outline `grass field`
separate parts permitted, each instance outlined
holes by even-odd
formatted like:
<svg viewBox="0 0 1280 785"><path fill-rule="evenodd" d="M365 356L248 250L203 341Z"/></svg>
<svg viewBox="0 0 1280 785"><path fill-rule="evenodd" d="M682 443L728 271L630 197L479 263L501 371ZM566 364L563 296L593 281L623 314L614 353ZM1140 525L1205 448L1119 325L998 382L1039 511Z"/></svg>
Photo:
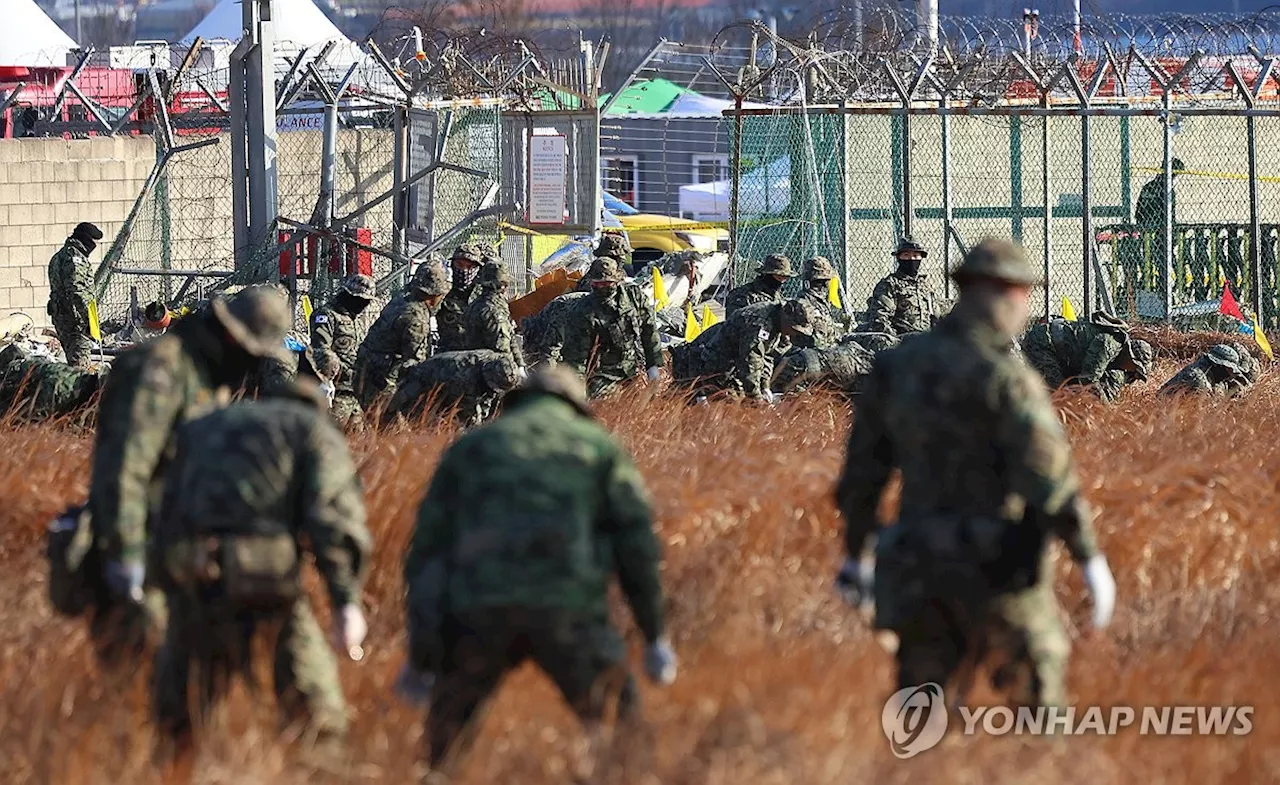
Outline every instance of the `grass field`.
<svg viewBox="0 0 1280 785"><path fill-rule="evenodd" d="M1077 395L1057 399L1119 588L1116 618L1105 636L1088 631L1089 607L1078 572L1060 557L1058 591L1073 644L1069 689L1078 705L1253 705L1253 733L1243 738L1155 738L1131 732L1105 738L958 737L907 762L892 757L880 728L880 710L892 686L891 658L830 589L840 554L840 526L830 498L850 418L847 406L819 396L789 401L775 409L726 405L692 408L638 389L609 404L601 416L634 453L656 497L673 634L683 669L669 690L642 689L657 752L644 766L605 765L598 782L815 785L861 783L1266 782L1280 780L1280 627L1280 508L1275 481L1280 463L1280 376L1270 375L1243 401L1156 402L1156 382L1130 390L1114 408ZM151 737L146 722L146 668L110 677L97 672L81 625L53 617L44 600L43 528L53 512L84 495L90 444L86 435L56 427L6 427L0 437L0 782L72 785L158 782L148 765ZM451 433L425 430L356 437L353 443L366 485L376 552L366 597L372 626L365 661L342 665L355 720L349 761L317 770L278 740L273 715L237 691L206 736L196 778L200 783L410 782L419 750L421 717L392 698L389 690L402 657L399 565L417 502ZM463 778L472 783L566 782L579 733L571 716L539 673L524 669L507 681ZM637 663L641 643L619 605ZM1180 361L1165 356L1158 377L1168 378ZM1165 343L1180 355L1195 347Z"/></svg>

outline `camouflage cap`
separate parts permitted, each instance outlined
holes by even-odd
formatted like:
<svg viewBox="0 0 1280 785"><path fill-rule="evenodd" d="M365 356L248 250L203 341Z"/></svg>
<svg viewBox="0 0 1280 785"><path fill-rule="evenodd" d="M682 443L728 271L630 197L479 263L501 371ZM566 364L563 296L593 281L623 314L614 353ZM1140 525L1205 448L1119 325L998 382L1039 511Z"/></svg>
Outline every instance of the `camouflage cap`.
<svg viewBox="0 0 1280 785"><path fill-rule="evenodd" d="M510 354L495 352L496 357L483 363L481 369L482 377L486 385L495 392L506 393L515 387L519 379L519 369Z"/></svg>
<svg viewBox="0 0 1280 785"><path fill-rule="evenodd" d="M365 300L373 300L376 295L376 284L372 276L361 274L353 274L343 281L340 288L344 292L354 297Z"/></svg>
<svg viewBox="0 0 1280 785"><path fill-rule="evenodd" d="M496 287L505 286L510 283L510 278L506 266L499 262L491 260L486 262L479 272L477 280L478 284L482 286Z"/></svg>
<svg viewBox="0 0 1280 785"><path fill-rule="evenodd" d="M462 260L472 262L478 265L484 263L484 252L481 246L476 243L464 243L456 248L451 257L451 261Z"/></svg>
<svg viewBox="0 0 1280 785"><path fill-rule="evenodd" d="M593 254L598 258L603 257L609 257L625 261L632 252L632 248L627 237L617 233L607 232L602 234Z"/></svg>
<svg viewBox="0 0 1280 785"><path fill-rule="evenodd" d="M514 403L529 395L542 394L555 396L569 403L583 415L589 417L593 416L589 406L585 384L579 376L565 366L559 365L541 367L530 375L521 386L510 392L505 399L509 403Z"/></svg>
<svg viewBox="0 0 1280 785"><path fill-rule="evenodd" d="M803 335L812 335L813 331L812 313L809 307L803 300L793 299L787 301L780 306L780 313L783 325Z"/></svg>
<svg viewBox="0 0 1280 785"><path fill-rule="evenodd" d="M437 257L430 257L421 263L415 272L409 284L410 289L429 296L442 296L447 294L452 287L451 277Z"/></svg>
<svg viewBox="0 0 1280 785"><path fill-rule="evenodd" d="M1226 368L1234 372L1242 372L1240 351L1235 345L1223 343L1212 346L1206 353L1205 357L1209 362Z"/></svg>
<svg viewBox="0 0 1280 785"><path fill-rule="evenodd" d="M822 256L818 256L805 261L802 274L805 281L829 281L836 278L836 272L834 266L828 258Z"/></svg>
<svg viewBox="0 0 1280 785"><path fill-rule="evenodd" d="M977 279L989 279L1024 286L1032 286L1042 283L1042 278L1032 267L1024 250L1018 245L1009 241L987 237L971 248L960 265L952 273L952 278L960 283Z"/></svg>
<svg viewBox="0 0 1280 785"><path fill-rule="evenodd" d="M927 257L929 252L919 243L908 237L903 237L893 253L894 256L898 256L908 252L917 252L923 257Z"/></svg>
<svg viewBox="0 0 1280 785"><path fill-rule="evenodd" d="M247 287L229 299L219 295L210 300L210 308L215 317L235 342L251 355L261 358L271 357L287 359L287 352L284 342L292 321L288 300L276 287L259 285Z"/></svg>
<svg viewBox="0 0 1280 785"><path fill-rule="evenodd" d="M616 258L611 256L597 256L584 278L587 282L622 282L625 278L625 274Z"/></svg>
<svg viewBox="0 0 1280 785"><path fill-rule="evenodd" d="M1098 327L1111 332L1120 333L1128 333L1130 326L1125 321L1105 311L1098 310L1094 312L1090 317L1091 323Z"/></svg>
<svg viewBox="0 0 1280 785"><path fill-rule="evenodd" d="M757 275L776 275L790 277L795 276L795 271L789 257L779 254L771 254L765 258L759 269L757 271Z"/></svg>

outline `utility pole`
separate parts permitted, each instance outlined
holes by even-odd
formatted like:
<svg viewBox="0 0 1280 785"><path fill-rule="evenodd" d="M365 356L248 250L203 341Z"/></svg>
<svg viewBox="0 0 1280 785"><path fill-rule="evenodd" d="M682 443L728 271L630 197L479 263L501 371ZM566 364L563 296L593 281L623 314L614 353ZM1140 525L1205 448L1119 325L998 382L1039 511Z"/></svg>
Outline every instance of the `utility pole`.
<svg viewBox="0 0 1280 785"><path fill-rule="evenodd" d="M82 25L82 17L81 0L75 0L74 5L75 32L76 42L78 46L84 46L84 41Z"/></svg>
<svg viewBox="0 0 1280 785"><path fill-rule="evenodd" d="M232 54L232 74L230 90L234 187L233 196L236 237L236 258L238 266L245 264L271 241L277 218L277 155L274 62L274 35L272 0L244 0L242 7L244 36Z"/></svg>
<svg viewBox="0 0 1280 785"><path fill-rule="evenodd" d="M918 31L925 38L930 55L936 51L938 39L939 13L938 0L917 0L917 18L916 22Z"/></svg>

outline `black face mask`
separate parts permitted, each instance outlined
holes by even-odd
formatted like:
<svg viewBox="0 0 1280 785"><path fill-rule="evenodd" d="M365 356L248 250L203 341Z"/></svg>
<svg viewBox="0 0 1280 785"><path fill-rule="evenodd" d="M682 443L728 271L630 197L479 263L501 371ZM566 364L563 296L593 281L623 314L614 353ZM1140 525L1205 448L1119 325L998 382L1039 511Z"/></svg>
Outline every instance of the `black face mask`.
<svg viewBox="0 0 1280 785"><path fill-rule="evenodd" d="M479 266L464 267L460 265L455 264L452 269L452 287L460 289L465 289L471 286L475 281L480 270Z"/></svg>
<svg viewBox="0 0 1280 785"><path fill-rule="evenodd" d="M783 282L772 276L764 276L762 279L762 286L767 292L776 293L782 288Z"/></svg>
<svg viewBox="0 0 1280 785"><path fill-rule="evenodd" d="M336 298L336 303L339 308L346 313L352 316L356 316L363 312L368 306L370 301L352 295L345 291L339 292Z"/></svg>
<svg viewBox="0 0 1280 785"><path fill-rule="evenodd" d="M87 236L78 234L73 234L71 239L75 239L85 250L87 254L92 254L95 250L97 246L97 242Z"/></svg>
<svg viewBox="0 0 1280 785"><path fill-rule="evenodd" d="M898 259L898 270L903 274L909 276L914 276L918 274L920 266L922 260L916 259Z"/></svg>

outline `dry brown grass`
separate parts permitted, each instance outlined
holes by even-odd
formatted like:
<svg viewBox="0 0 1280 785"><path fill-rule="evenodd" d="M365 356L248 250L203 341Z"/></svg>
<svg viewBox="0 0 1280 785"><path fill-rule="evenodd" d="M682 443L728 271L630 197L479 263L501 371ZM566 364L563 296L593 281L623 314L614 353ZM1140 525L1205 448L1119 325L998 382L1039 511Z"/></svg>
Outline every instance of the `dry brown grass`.
<svg viewBox="0 0 1280 785"><path fill-rule="evenodd" d="M1105 638L1091 633L1079 573L1060 560L1059 590L1074 645L1069 687L1080 705L1250 704L1256 707L1253 735L1243 738L1150 738L1132 732L1113 738L963 738L904 763L890 756L879 726L880 709L892 682L891 660L829 588L840 551L840 527L829 496L843 451L849 411L834 401L810 397L772 409L726 405L695 408L635 390L609 406L604 419L632 449L656 496L674 638L683 663L680 681L666 692L644 687L645 710L657 737L657 758L645 773L604 775L604 782L835 784L1037 782L1262 782L1280 780L1280 685L1272 678L1280 652L1276 472L1280 462L1280 377L1269 374L1246 401L1155 401L1156 382L1131 391L1113 408L1080 396L1059 401L1120 589L1116 620ZM148 783L158 781L147 765L145 670L114 680L97 672L80 626L52 616L44 601L41 530L52 513L84 494L89 445L84 434L11 425L0 438L0 780L9 783ZM388 694L402 654L399 563L416 505L449 433L399 431L355 441L378 547L367 595L372 629L366 661L343 664L343 676L355 713L352 767L339 774L314 771L276 742L272 715L237 694L208 738L196 777L200 783L408 782L420 743L420 717ZM526 669L509 680L489 717L465 778L472 783L563 783L577 727L544 678ZM1177 368L1163 359L1160 379Z"/></svg>

